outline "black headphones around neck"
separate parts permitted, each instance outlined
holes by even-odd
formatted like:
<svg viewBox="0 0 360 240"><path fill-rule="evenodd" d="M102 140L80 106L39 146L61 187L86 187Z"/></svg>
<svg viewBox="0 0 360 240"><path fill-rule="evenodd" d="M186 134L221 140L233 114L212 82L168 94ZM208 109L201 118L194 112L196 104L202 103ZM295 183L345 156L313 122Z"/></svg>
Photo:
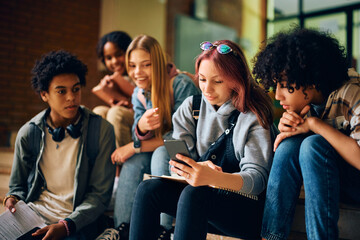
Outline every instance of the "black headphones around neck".
<svg viewBox="0 0 360 240"><path fill-rule="evenodd" d="M75 139L79 137L80 137L81 133L82 122L83 118L83 114L81 108L79 108L81 116L80 119L77 124L73 125L73 124L68 125L66 128L62 127L55 128L55 129L48 125L46 120L50 113L50 109L47 110L44 116L44 121L45 125L48 129L48 132L52 135L52 139L57 142L61 142L64 139L65 135L65 130L68 132L71 137Z"/></svg>

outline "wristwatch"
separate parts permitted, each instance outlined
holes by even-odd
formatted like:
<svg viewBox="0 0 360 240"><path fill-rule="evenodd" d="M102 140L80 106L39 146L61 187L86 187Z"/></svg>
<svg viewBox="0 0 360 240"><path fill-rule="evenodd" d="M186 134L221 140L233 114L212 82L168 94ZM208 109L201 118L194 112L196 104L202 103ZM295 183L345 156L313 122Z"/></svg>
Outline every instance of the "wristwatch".
<svg viewBox="0 0 360 240"><path fill-rule="evenodd" d="M135 139L133 145L133 147L135 151L135 153L141 153L141 141L137 139Z"/></svg>

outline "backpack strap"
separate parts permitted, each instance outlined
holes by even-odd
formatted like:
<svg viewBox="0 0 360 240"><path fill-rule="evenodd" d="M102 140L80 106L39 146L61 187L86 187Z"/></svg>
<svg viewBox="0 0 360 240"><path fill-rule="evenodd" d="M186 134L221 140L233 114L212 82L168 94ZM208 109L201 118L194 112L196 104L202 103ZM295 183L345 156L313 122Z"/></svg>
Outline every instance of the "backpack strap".
<svg viewBox="0 0 360 240"><path fill-rule="evenodd" d="M192 115L194 119L195 123L195 129L196 129L199 116L201 101L202 95L200 94L196 95L193 96L192 107Z"/></svg>
<svg viewBox="0 0 360 240"><path fill-rule="evenodd" d="M35 162L37 156L40 151L40 147L41 131L35 124L31 123L30 124L30 133L29 133L31 141L30 142L30 146L32 157L34 160Z"/></svg>
<svg viewBox="0 0 360 240"><path fill-rule="evenodd" d="M86 150L87 158L88 156L90 163L89 161L90 172L92 171L92 167L94 166L97 155L98 155L99 149L100 128L102 119L101 116L97 115L90 114L88 126L88 132L86 142Z"/></svg>
<svg viewBox="0 0 360 240"><path fill-rule="evenodd" d="M41 131L34 123L30 123L30 129L29 136L30 141L29 146L31 153L31 157L30 161L32 161L28 164L31 164L31 170L28 177L27 182L28 186L28 190L30 189L34 178L35 174L36 163L37 157L40 151L40 147Z"/></svg>

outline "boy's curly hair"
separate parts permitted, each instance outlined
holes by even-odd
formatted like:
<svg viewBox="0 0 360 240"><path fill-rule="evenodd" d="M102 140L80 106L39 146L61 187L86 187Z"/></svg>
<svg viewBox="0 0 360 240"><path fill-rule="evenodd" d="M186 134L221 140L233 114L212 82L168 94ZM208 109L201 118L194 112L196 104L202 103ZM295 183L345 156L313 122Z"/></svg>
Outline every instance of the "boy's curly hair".
<svg viewBox="0 0 360 240"><path fill-rule="evenodd" d="M287 31L280 32L269 39L267 45L253 58L254 66L253 73L256 80L263 84L266 89L270 87L276 87L276 83L285 79L289 92L293 92L294 88L289 85L294 83L295 89L304 88L304 90L308 87L313 86L325 96L327 96L333 91L339 88L343 83L349 79L347 73L347 62L345 50L333 36L326 32L322 32L312 29L302 29L296 27Z"/></svg>
<svg viewBox="0 0 360 240"><path fill-rule="evenodd" d="M74 74L78 76L81 85L85 87L86 81L85 76L87 73L87 66L80 61L76 56L68 52L63 50L57 51L52 51L42 56L40 60L37 60L31 72L32 74L31 84L33 88L39 95L41 91L48 91L49 85L53 78L58 75L63 74Z"/></svg>

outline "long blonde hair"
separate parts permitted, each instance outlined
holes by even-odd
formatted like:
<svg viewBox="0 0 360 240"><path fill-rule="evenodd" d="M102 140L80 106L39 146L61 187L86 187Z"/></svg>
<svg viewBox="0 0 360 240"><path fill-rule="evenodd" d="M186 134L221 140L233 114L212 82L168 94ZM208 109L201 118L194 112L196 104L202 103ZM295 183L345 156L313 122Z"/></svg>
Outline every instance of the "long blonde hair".
<svg viewBox="0 0 360 240"><path fill-rule="evenodd" d="M127 49L126 54L126 68L129 73L129 58L132 51L136 49L142 49L150 54L150 58L152 70L151 77L151 99L153 108L159 108L158 112L160 119L162 119L160 128L155 130L155 137L161 137L165 133L172 129L171 118L171 101L170 97L171 89L169 76L167 72L167 59L165 54L157 40L152 37L145 35L139 35L132 41Z"/></svg>

